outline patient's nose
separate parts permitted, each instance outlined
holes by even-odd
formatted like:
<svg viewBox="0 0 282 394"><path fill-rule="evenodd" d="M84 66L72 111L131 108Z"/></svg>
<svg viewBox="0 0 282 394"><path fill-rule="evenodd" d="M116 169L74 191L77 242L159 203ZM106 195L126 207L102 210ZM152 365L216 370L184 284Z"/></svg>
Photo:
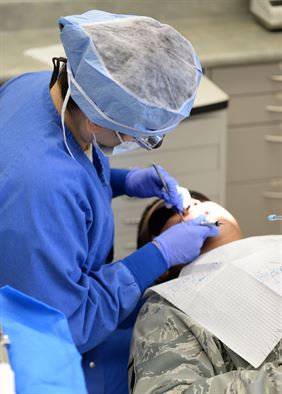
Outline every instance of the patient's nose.
<svg viewBox="0 0 282 394"><path fill-rule="evenodd" d="M189 209L185 209L183 213L184 219L186 220L190 220L199 215L200 214L205 213L201 211L198 215L197 213L201 210L201 206L202 202L199 200L192 198L190 204Z"/></svg>

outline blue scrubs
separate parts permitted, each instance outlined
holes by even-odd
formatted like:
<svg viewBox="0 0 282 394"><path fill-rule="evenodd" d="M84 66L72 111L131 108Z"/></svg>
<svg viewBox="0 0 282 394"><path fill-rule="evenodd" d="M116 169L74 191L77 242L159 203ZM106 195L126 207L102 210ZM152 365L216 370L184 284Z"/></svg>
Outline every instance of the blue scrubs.
<svg viewBox="0 0 282 394"><path fill-rule="evenodd" d="M60 118L51 99L49 89L50 71L23 75L4 84L0 90L0 286L9 285L63 312L68 320L74 342L84 358L83 363L89 393L125 393L127 385L126 366L131 330L135 318L129 315L134 310L143 291L166 270L167 265L159 250L151 242L121 261L104 264L113 245L114 229L111 198L125 193L124 181L128 170L110 170L108 159L98 150L93 152L93 165L88 159L67 128L66 131L68 144L75 158L71 157L65 148ZM109 375L108 361L113 359ZM121 390L111 391L114 384Z"/></svg>

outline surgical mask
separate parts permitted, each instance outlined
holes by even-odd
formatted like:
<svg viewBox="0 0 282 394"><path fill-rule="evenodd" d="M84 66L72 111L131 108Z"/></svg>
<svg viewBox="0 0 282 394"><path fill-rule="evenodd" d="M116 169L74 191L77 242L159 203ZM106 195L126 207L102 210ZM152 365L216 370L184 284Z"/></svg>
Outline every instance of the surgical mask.
<svg viewBox="0 0 282 394"><path fill-rule="evenodd" d="M134 141L124 141L118 132L115 132L120 142L121 143L113 147L111 147L105 146L101 144L98 144L96 138L95 134L93 134L93 138L92 143L94 146L98 147L103 154L108 157L122 154L130 152L137 149L141 149L138 143Z"/></svg>
<svg viewBox="0 0 282 394"><path fill-rule="evenodd" d="M112 155L117 155L126 153L130 152L134 150L140 149L140 146L134 141L125 141L114 147L113 148Z"/></svg>
<svg viewBox="0 0 282 394"><path fill-rule="evenodd" d="M127 153L134 150L138 149L141 147L134 141L124 141L120 135L120 133L116 131L115 132L120 142L120 144L114 147L113 148L113 155L117 155Z"/></svg>

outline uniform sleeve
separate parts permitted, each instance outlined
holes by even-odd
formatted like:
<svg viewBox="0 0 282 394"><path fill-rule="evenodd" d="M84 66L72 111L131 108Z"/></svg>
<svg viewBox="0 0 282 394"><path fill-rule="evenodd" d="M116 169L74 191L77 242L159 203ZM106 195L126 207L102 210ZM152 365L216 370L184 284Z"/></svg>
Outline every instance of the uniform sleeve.
<svg viewBox="0 0 282 394"><path fill-rule="evenodd" d="M127 173L128 175L129 170L125 169L111 169L111 184L113 195L113 197L117 197L126 194L125 189L125 180Z"/></svg>
<svg viewBox="0 0 282 394"><path fill-rule="evenodd" d="M282 379L281 352L277 352L276 359L266 363L256 370L250 366L244 369L240 368L234 370L234 364L230 369L230 362L223 354L220 342L209 333L189 319L186 315L155 294L145 303L140 312L134 329L129 364L129 384L134 394L153 393L217 394L221 393L254 394L278 394L282 388Z"/></svg>

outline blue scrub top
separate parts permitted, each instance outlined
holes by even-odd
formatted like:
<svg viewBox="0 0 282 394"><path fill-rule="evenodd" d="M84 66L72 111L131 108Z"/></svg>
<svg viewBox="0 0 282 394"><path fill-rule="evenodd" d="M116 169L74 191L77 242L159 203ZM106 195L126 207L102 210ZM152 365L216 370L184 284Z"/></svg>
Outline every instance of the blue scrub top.
<svg viewBox="0 0 282 394"><path fill-rule="evenodd" d="M152 244L148 244L121 261L109 264L104 264L113 245L114 228L111 198L125 193L126 170L110 170L108 159L98 150L93 150L92 164L67 128L67 140L75 160L69 154L65 147L60 118L52 102L49 91L50 71L26 74L8 82L0 88L0 251L0 286L9 285L63 312L67 318L73 339L77 347L87 360L84 364L89 392L106 393L105 386L108 357L113 353L118 375L124 380L132 323L126 331L120 331L119 326L133 311L144 289L167 269L167 265L158 249ZM111 343L119 343L119 332L124 345L112 350ZM89 369L88 358L95 363L95 368ZM104 357L103 345L107 348L107 357Z"/></svg>

